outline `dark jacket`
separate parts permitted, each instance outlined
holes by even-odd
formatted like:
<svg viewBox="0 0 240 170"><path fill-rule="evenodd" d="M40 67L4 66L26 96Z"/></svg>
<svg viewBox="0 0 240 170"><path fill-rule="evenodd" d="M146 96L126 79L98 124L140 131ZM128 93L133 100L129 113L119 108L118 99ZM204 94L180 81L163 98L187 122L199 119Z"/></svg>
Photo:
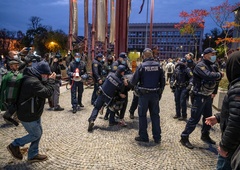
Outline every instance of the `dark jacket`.
<svg viewBox="0 0 240 170"><path fill-rule="evenodd" d="M240 79L237 79L230 84L230 87L227 94L224 99L223 102L221 113L219 113L215 115L217 119L220 123L220 127L222 132L222 137L220 143L221 148L228 152L232 152L237 148L240 143Z"/></svg>
<svg viewBox="0 0 240 170"><path fill-rule="evenodd" d="M19 97L17 104L17 115L20 121L29 122L38 120L41 116L43 112L45 101L45 99L51 96L52 96L54 90L53 87L55 81L52 79L50 79L45 82L43 82L41 76L34 68L29 67L25 69L23 73L23 77ZM32 100L34 100L34 107L32 107ZM32 110L33 108L33 112L32 114Z"/></svg>

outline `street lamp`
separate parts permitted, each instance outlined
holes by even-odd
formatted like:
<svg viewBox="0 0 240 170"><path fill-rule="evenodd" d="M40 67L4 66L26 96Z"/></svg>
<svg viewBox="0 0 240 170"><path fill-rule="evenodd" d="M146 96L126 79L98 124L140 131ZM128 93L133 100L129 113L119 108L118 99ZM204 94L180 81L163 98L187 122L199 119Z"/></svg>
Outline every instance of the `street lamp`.
<svg viewBox="0 0 240 170"><path fill-rule="evenodd" d="M209 36L209 48L211 44L211 38L213 37Z"/></svg>

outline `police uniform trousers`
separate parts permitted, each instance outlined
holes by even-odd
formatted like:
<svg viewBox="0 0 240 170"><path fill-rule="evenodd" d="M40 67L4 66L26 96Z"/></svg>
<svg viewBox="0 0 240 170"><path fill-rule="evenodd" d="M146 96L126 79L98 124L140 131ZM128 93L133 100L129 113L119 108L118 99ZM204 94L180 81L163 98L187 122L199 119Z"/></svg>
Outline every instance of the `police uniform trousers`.
<svg viewBox="0 0 240 170"><path fill-rule="evenodd" d="M78 81L77 83L77 81L73 81L71 88L71 100L72 108L78 108L76 107L82 103L82 95L84 90L83 87L83 82ZM77 96L78 94L78 98Z"/></svg>
<svg viewBox="0 0 240 170"><path fill-rule="evenodd" d="M129 111L132 115L133 114L137 108L138 104L138 96L134 95L133 96L133 97L131 105Z"/></svg>
<svg viewBox="0 0 240 170"><path fill-rule="evenodd" d="M91 103L93 106L97 98L98 97L97 92L99 88L98 84L96 82L94 85L94 88L91 99Z"/></svg>
<svg viewBox="0 0 240 170"><path fill-rule="evenodd" d="M191 116L186 125L185 130L182 132L181 137L188 136L193 132L201 118L201 115L203 115L202 122L202 134L204 134L209 135L209 131L211 128L211 126L205 124L205 118L212 116L212 101L211 95L209 96L198 95L200 94L194 96L194 101L191 110Z"/></svg>
<svg viewBox="0 0 240 170"><path fill-rule="evenodd" d="M95 102L93 111L92 111L91 115L88 120L89 122L91 121L95 121L98 115L99 111L104 105L105 103L107 104L112 100L106 96L102 94L100 94L97 98ZM111 117L111 112L110 115ZM113 116L114 118L114 115Z"/></svg>
<svg viewBox="0 0 240 170"><path fill-rule="evenodd" d="M176 87L174 94L175 98L175 99L176 115L179 117L187 117L187 112L186 99L188 92L188 90L186 90L186 87Z"/></svg>
<svg viewBox="0 0 240 170"><path fill-rule="evenodd" d="M161 136L160 119L159 112L160 114L159 101L159 94L156 92L152 93L141 94L138 101L139 103L138 111L139 119L139 135L142 139L146 140L150 139L148 137L147 129L148 125L147 118L147 112L149 109L152 126L152 132L154 140L159 141L157 140L161 140Z"/></svg>

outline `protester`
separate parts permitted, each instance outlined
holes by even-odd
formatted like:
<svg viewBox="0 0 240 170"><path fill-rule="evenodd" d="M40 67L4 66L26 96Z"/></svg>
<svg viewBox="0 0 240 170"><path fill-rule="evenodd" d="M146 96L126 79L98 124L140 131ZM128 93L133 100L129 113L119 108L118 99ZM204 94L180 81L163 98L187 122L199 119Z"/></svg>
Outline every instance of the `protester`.
<svg viewBox="0 0 240 170"><path fill-rule="evenodd" d="M212 126L219 122L222 134L218 149L218 153L217 170L223 170L240 169L240 165L234 165L234 167L231 167L231 162L232 156L235 151L240 145L240 107L239 109L240 103L240 51L231 54L226 64L226 75L229 82L228 92L224 98L222 106L221 113L218 113L213 116L206 118L205 124Z"/></svg>

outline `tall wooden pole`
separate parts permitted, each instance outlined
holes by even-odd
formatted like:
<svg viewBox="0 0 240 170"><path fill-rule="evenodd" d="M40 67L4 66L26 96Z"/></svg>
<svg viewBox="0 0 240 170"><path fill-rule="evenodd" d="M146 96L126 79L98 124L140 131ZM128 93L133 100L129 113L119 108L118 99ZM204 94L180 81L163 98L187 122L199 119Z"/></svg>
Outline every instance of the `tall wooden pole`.
<svg viewBox="0 0 240 170"><path fill-rule="evenodd" d="M84 0L84 53L87 54L88 40L88 0Z"/></svg>
<svg viewBox="0 0 240 170"><path fill-rule="evenodd" d="M105 0L106 9L105 13L106 11L105 18L105 42L104 47L105 57L107 57L108 42L108 0Z"/></svg>
<svg viewBox="0 0 240 170"><path fill-rule="evenodd" d="M92 44L91 55L93 60L95 56L95 25L96 19L95 21L96 9L96 0L92 0Z"/></svg>
<svg viewBox="0 0 240 170"><path fill-rule="evenodd" d="M72 19L73 15L72 11L73 12L72 0L69 0L69 28L68 43L68 48L71 52L73 50L72 43L72 37L73 39L72 35L73 37L72 33L73 21Z"/></svg>
<svg viewBox="0 0 240 170"><path fill-rule="evenodd" d="M128 19L128 0L117 0L116 3L116 25L115 30L116 28L115 37L115 48L114 46L115 57L118 58L119 53L123 52L127 52L127 35L128 27L127 29L128 23L127 25Z"/></svg>
<svg viewBox="0 0 240 170"><path fill-rule="evenodd" d="M151 0L151 8L150 12L151 10L150 17L150 33L149 37L150 35L149 40L149 48L152 48L152 35L153 25L153 21L154 7L154 0Z"/></svg>

